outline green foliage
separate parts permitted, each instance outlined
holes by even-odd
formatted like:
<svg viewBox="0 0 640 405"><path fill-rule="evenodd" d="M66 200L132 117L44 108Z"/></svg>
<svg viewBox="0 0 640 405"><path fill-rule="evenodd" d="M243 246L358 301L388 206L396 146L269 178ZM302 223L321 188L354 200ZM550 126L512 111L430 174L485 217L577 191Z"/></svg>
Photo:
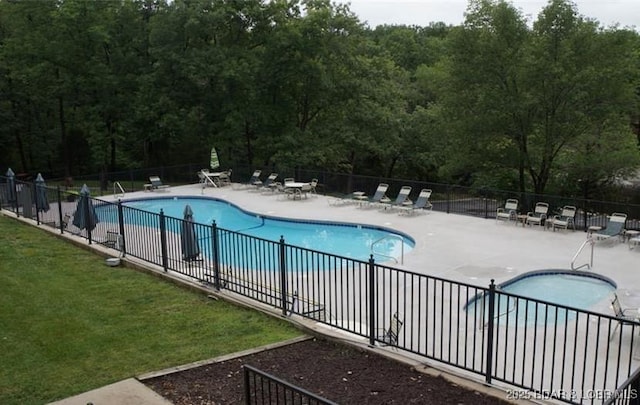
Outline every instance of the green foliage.
<svg viewBox="0 0 640 405"><path fill-rule="evenodd" d="M65 0L54 2L0 2L0 120L0 166L11 166L19 172L43 172L58 177L101 171L188 163L206 163L209 147L217 146L224 166L268 166L288 170L300 167L438 181L506 185L524 190L567 189L565 182L584 177L582 163L590 159L603 164L596 171L599 183L637 165L639 86L640 37L637 32L616 28L604 29L578 14L575 4L565 0L551 0L534 21L528 21L514 6L504 0L470 0L465 24L454 28L437 22L426 27L382 26L371 31L345 5L323 0L200 0L95 2ZM615 151L584 147L595 134L606 134ZM607 161L619 154L625 157L616 168Z"/></svg>
<svg viewBox="0 0 640 405"><path fill-rule="evenodd" d="M638 85L637 54L632 51L637 44L637 35L627 31L599 30L597 24L579 16L572 3L562 0L554 0L548 3L530 30L521 14L511 5L502 1L477 0L472 2L464 26L454 30L450 38L450 55L445 70L449 75L444 80L448 86L440 86L439 100L449 116L458 122L451 130L450 156L457 156L456 167L450 168L450 173L467 172L473 175L479 185L493 185L510 172L512 185L522 191L530 189L537 193L543 193L551 181L554 187L562 187L557 170L562 167L565 181L577 178L584 179L579 162L590 162L589 173L602 181L623 169L637 167L640 162L640 156L631 131L629 110L638 102L634 92ZM594 137L607 148L583 147L593 144Z"/></svg>
<svg viewBox="0 0 640 405"><path fill-rule="evenodd" d="M0 318L0 404L41 404L70 396L144 373L247 349L300 335L294 328L283 322L251 310L237 308L223 301L214 301L154 277L121 267L107 267L101 257L73 246L45 232L0 216Z"/></svg>

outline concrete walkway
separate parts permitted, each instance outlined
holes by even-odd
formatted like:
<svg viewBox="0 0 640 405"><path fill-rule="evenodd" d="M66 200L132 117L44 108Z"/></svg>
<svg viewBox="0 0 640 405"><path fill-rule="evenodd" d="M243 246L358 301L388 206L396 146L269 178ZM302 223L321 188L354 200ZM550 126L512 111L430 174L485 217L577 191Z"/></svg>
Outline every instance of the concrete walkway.
<svg viewBox="0 0 640 405"><path fill-rule="evenodd" d="M111 405L115 404L122 405L171 405L172 403L161 396L136 379L132 378L118 382L84 393L52 403L54 405Z"/></svg>

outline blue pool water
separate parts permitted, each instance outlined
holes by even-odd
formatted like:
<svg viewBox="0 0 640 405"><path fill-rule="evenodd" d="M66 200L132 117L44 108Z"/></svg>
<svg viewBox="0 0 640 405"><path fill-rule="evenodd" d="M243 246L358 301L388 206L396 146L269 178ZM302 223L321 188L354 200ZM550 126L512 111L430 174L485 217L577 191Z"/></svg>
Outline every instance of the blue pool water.
<svg viewBox="0 0 640 405"><path fill-rule="evenodd" d="M184 208L188 204L194 212L194 222L210 225L214 222L220 228L278 242L283 235L287 244L311 249L359 260L368 260L371 254L371 243L384 239L376 244L374 258L378 261L388 261L390 256L399 260L402 250L406 254L415 246L414 240L407 236L389 229L360 225L292 220L266 217L245 211L228 202L204 197L176 198L178 197L125 201L122 205L158 214L161 208L166 216L182 219ZM101 221L117 222L115 211L106 209L101 212L99 206L96 210ZM125 210L125 222L138 225L142 216L129 214Z"/></svg>
<svg viewBox="0 0 640 405"><path fill-rule="evenodd" d="M543 270L524 274L500 285L498 291L583 310L588 310L596 304L610 295L617 287L615 283L609 279L596 274L576 271L550 270ZM559 309L520 298L499 294L496 304L500 308L495 310L500 312L499 322L503 325L508 321L509 325L519 325L530 324L559 323L576 318L576 311ZM472 303L467 307L473 310L482 301L476 300Z"/></svg>

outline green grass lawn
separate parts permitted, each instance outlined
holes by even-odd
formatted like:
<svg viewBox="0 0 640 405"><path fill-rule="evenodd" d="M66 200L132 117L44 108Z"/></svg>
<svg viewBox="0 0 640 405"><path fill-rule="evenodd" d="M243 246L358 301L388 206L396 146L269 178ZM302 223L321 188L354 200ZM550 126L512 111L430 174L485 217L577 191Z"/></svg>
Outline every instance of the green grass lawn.
<svg viewBox="0 0 640 405"><path fill-rule="evenodd" d="M299 336L301 332L284 321L251 310L239 308L223 301L215 301L152 276L121 267L112 268L105 265L102 257L74 246L48 233L0 215L0 404L40 404L64 398L143 373L187 363Z"/></svg>

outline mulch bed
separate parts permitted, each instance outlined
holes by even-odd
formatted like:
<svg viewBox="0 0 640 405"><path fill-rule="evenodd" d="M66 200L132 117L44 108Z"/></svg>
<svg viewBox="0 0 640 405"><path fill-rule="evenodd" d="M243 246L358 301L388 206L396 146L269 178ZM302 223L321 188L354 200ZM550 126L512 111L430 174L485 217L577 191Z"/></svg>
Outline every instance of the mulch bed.
<svg viewBox="0 0 640 405"><path fill-rule="evenodd" d="M408 365L359 348L321 339L314 338L299 342L212 364L145 380L145 384L176 405L233 404L243 403L243 377L242 366L247 364L329 400L343 404L510 404L505 400L457 385L442 377L431 376L417 371Z"/></svg>

